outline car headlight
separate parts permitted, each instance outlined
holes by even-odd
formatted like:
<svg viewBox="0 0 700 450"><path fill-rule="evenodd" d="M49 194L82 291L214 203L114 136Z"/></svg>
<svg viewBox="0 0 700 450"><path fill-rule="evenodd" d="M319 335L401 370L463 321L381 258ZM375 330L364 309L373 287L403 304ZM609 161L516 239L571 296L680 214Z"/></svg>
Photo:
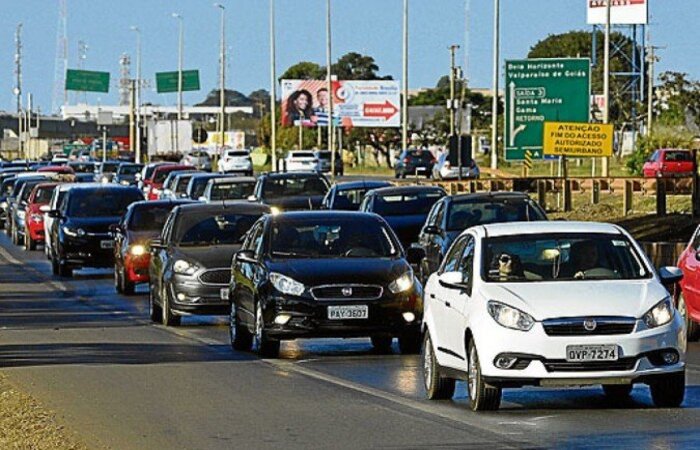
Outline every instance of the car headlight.
<svg viewBox="0 0 700 450"><path fill-rule="evenodd" d="M502 326L511 329L522 331L528 331L533 327L535 320L528 314L508 305L495 301L489 301L487 305L488 312L495 321Z"/></svg>
<svg viewBox="0 0 700 450"><path fill-rule="evenodd" d="M19 210L18 209L17 214L18 218L22 220L24 220L26 215L25 211Z"/></svg>
<svg viewBox="0 0 700 450"><path fill-rule="evenodd" d="M2 201L4 202L0 202L0 208L5 209L7 208L8 204L6 201Z"/></svg>
<svg viewBox="0 0 700 450"><path fill-rule="evenodd" d="M291 278L281 274L272 272L269 277L271 282L275 288L275 289L284 294L296 296L301 296L305 290L305 286L301 283Z"/></svg>
<svg viewBox="0 0 700 450"><path fill-rule="evenodd" d="M63 227L63 230L66 235L73 237L81 237L85 235L87 233L82 229L80 228L74 229L67 227Z"/></svg>
<svg viewBox="0 0 700 450"><path fill-rule="evenodd" d="M121 180L120 183L121 185L128 186L130 185L130 182L127 180Z"/></svg>
<svg viewBox="0 0 700 450"><path fill-rule="evenodd" d="M642 317L646 325L650 328L655 328L667 324L673 319L674 311L673 304L670 297L667 297L652 308Z"/></svg>
<svg viewBox="0 0 700 450"><path fill-rule="evenodd" d="M408 271L390 283L388 287L390 291L394 294L398 294L406 291L410 289L413 285L413 275L412 271Z"/></svg>
<svg viewBox="0 0 700 450"><path fill-rule="evenodd" d="M109 183L109 179L105 176L104 175L101 179L101 183L105 184L108 183Z"/></svg>
<svg viewBox="0 0 700 450"><path fill-rule="evenodd" d="M147 253L147 248L143 245L138 245L138 244L130 247L129 251L131 255L136 256L141 256Z"/></svg>
<svg viewBox="0 0 700 450"><path fill-rule="evenodd" d="M176 261L173 266L173 269L175 273L187 275L193 275L199 269L196 265L189 262L181 259Z"/></svg>
<svg viewBox="0 0 700 450"><path fill-rule="evenodd" d="M281 213L282 212L280 208L274 206L270 208L270 210L272 215L277 215Z"/></svg>

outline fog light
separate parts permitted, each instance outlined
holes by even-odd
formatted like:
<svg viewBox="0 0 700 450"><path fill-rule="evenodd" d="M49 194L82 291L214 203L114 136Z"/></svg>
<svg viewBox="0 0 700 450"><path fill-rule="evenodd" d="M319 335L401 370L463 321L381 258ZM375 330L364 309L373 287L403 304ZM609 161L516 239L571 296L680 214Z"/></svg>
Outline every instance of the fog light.
<svg viewBox="0 0 700 450"><path fill-rule="evenodd" d="M668 351L670 352L663 352L662 354L662 358L665 364L670 365L676 364L679 360L679 356L676 352L672 352Z"/></svg>
<svg viewBox="0 0 700 450"><path fill-rule="evenodd" d="M281 314L277 315L274 321L275 324L280 325L285 325L290 321L291 317L291 315L287 314Z"/></svg>
<svg viewBox="0 0 700 450"><path fill-rule="evenodd" d="M187 299L186 295L182 293L178 293L177 295L177 299L181 301L185 301Z"/></svg>
<svg viewBox="0 0 700 450"><path fill-rule="evenodd" d="M415 319L415 314L411 312L404 312L402 315L405 321L409 323L413 322Z"/></svg>
<svg viewBox="0 0 700 450"><path fill-rule="evenodd" d="M505 356L498 356L495 361L494 364L497 368L507 370L507 369L511 369L515 364L517 362L517 358L513 357Z"/></svg>

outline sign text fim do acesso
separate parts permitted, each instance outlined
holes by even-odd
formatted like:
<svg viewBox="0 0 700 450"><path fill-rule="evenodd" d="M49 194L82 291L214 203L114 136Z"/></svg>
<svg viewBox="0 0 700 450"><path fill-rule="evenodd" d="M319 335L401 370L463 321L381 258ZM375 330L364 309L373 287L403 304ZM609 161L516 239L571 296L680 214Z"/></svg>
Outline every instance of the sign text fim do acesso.
<svg viewBox="0 0 700 450"><path fill-rule="evenodd" d="M545 155L580 157L612 157L613 145L613 137L614 129L612 124L599 124L564 122L545 122L544 127L543 151Z"/></svg>

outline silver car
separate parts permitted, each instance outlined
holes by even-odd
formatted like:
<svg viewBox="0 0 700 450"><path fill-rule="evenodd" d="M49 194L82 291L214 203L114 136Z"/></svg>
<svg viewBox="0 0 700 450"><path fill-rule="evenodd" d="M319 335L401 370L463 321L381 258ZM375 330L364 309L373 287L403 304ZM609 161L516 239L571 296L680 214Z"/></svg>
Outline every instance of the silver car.
<svg viewBox="0 0 700 450"><path fill-rule="evenodd" d="M456 165L452 165L449 160L447 153L444 153L439 156L437 161L432 170L433 179L455 179L459 178L459 169ZM463 162L463 166L461 167L462 178L467 179L476 179L480 177L480 170L475 160L471 159L471 160Z"/></svg>

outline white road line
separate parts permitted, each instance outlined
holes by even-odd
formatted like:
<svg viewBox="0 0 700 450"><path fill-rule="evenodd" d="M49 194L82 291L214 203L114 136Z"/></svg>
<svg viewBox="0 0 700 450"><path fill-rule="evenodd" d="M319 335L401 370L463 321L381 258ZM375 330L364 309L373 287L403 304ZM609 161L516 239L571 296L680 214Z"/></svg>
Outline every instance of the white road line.
<svg viewBox="0 0 700 450"><path fill-rule="evenodd" d="M1 256L10 263L14 265L20 266L26 269L27 268L37 273L43 277L45 277L45 275L32 267L21 261L17 259L3 247L0 245L0 256ZM47 284L55 290L63 292L67 292L68 290L67 286L64 283L51 280L47 280L43 283Z"/></svg>
<svg viewBox="0 0 700 450"><path fill-rule="evenodd" d="M4 247L0 246L0 255L5 259L12 264L17 265L23 265L23 263L12 256Z"/></svg>

